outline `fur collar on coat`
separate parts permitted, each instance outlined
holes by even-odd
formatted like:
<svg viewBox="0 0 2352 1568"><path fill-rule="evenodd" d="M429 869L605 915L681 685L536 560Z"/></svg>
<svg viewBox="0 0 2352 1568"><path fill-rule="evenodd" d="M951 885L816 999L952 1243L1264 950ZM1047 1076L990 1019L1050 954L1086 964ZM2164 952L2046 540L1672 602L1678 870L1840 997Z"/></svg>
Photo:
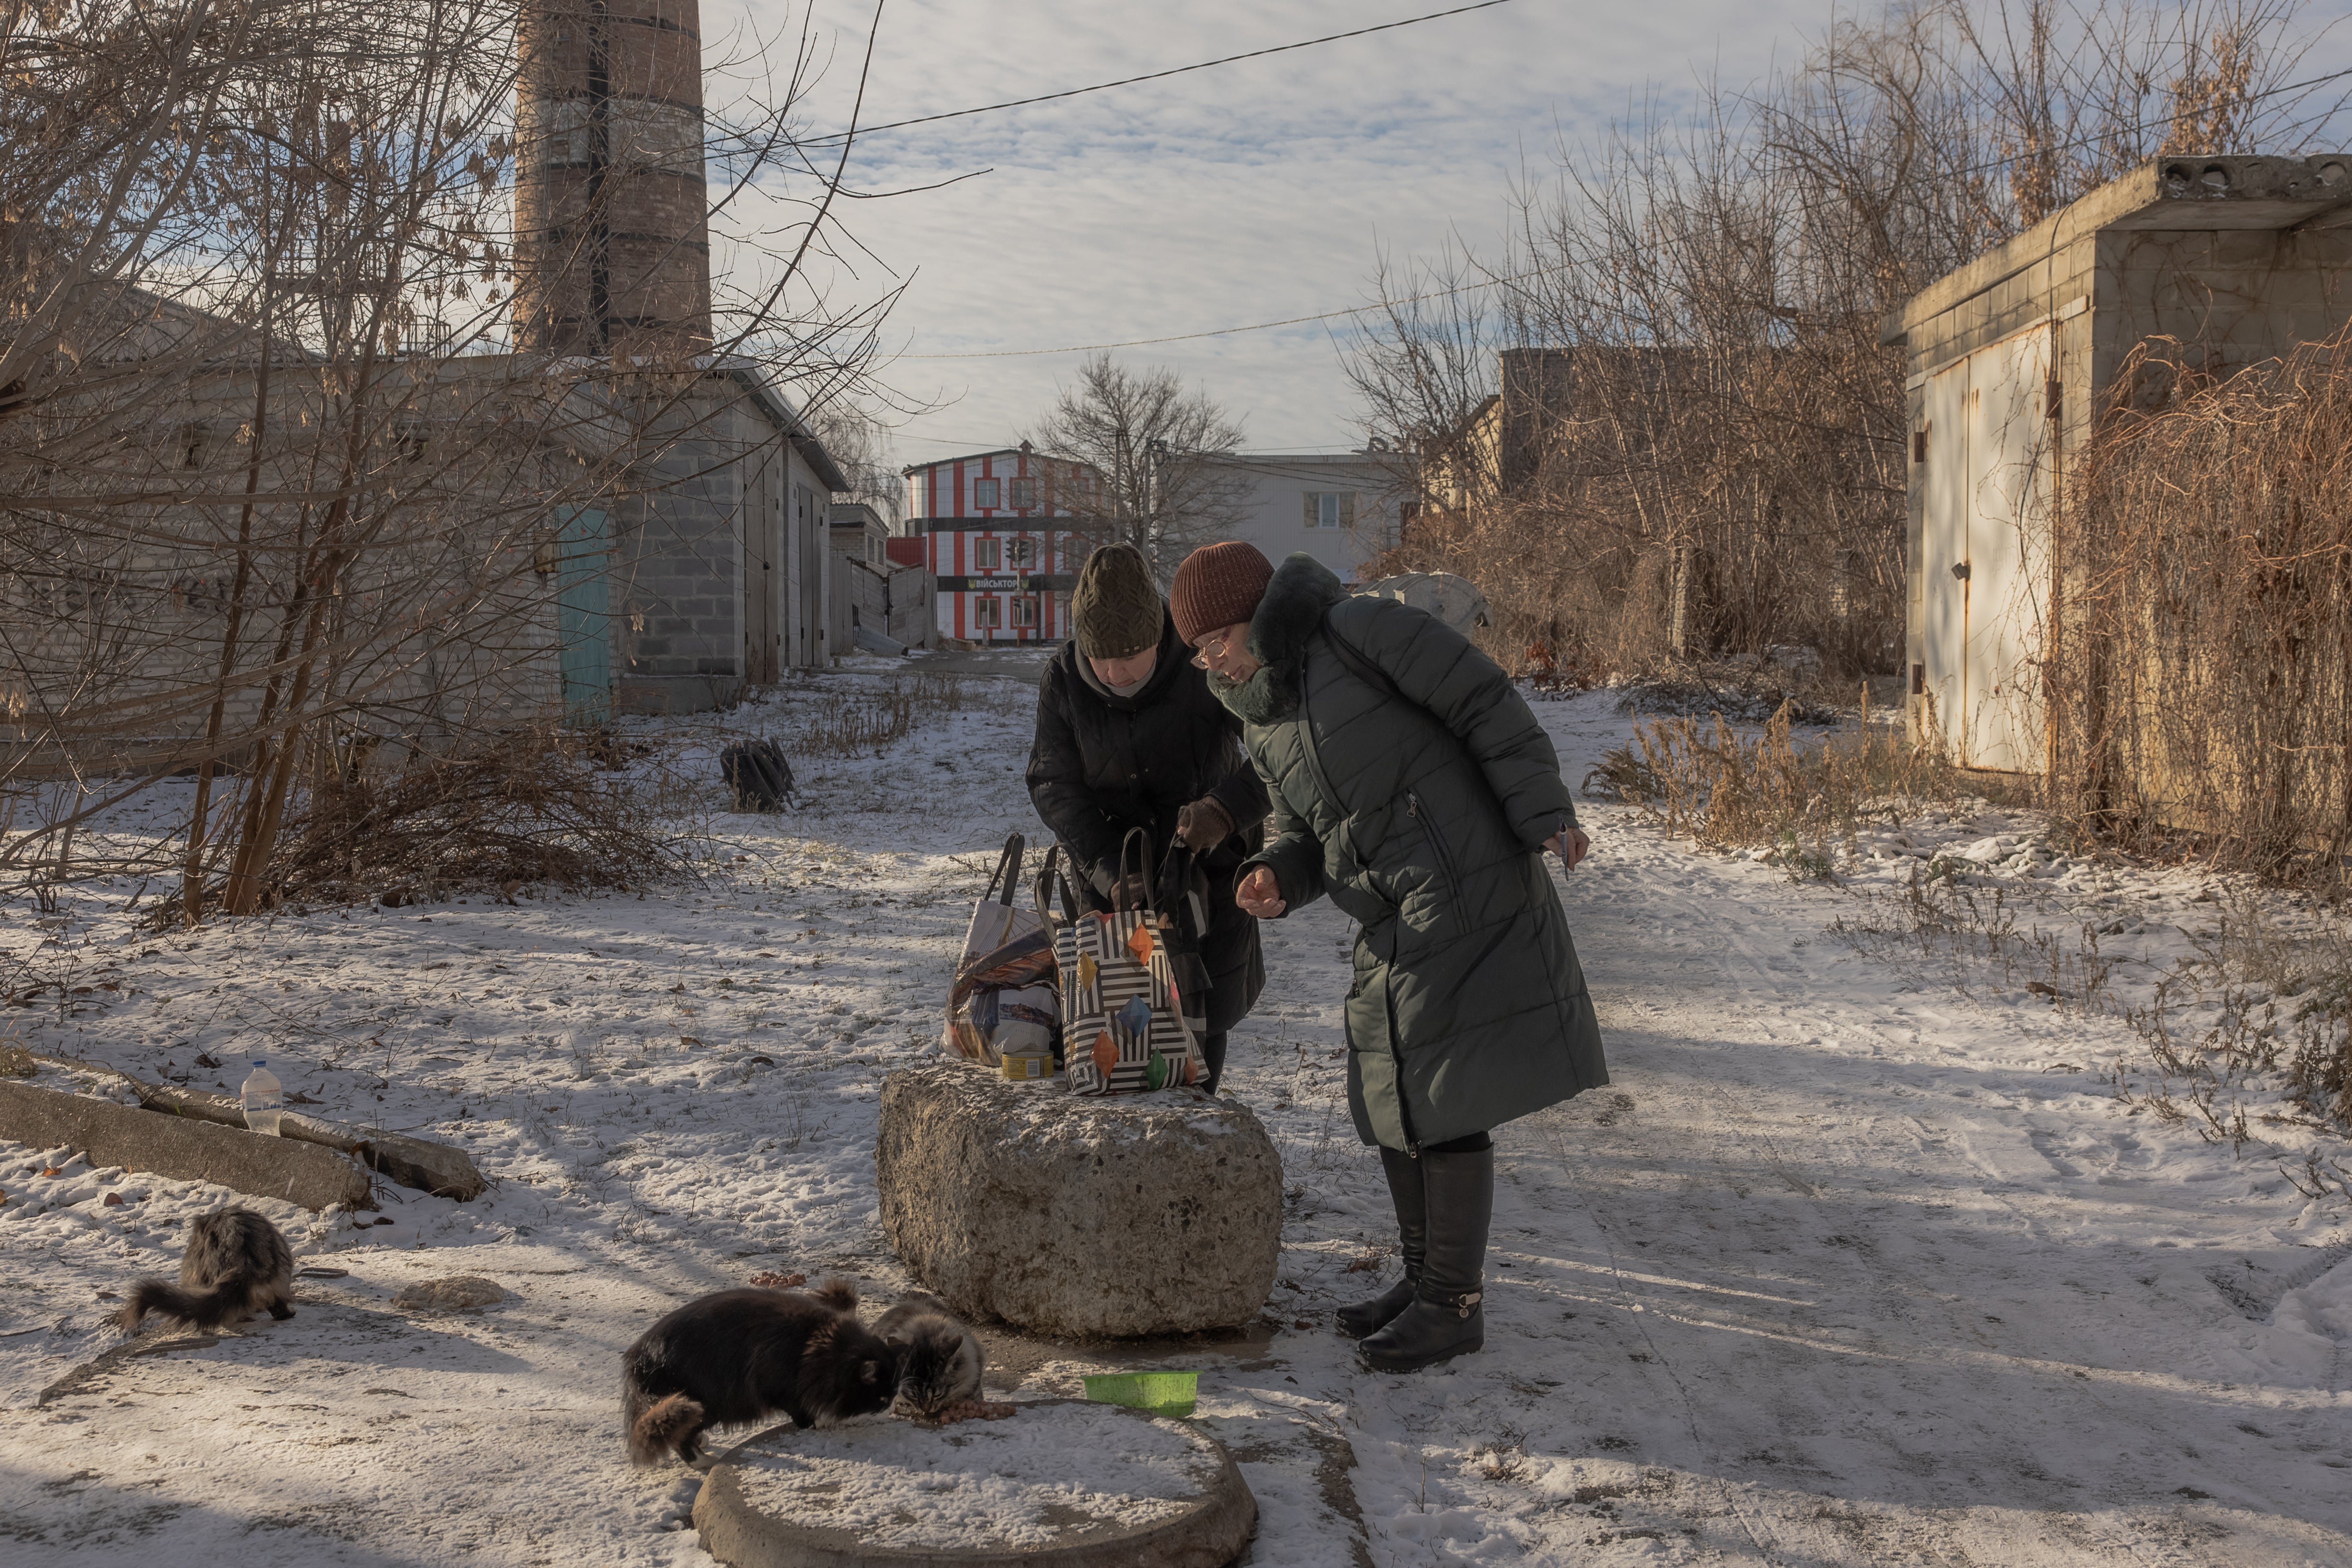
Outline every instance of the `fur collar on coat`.
<svg viewBox="0 0 2352 1568"><path fill-rule="evenodd" d="M1249 679L1236 683L1211 676L1211 688L1230 710L1248 723L1266 726L1288 719L1297 709L1307 647L1320 627L1330 605L1348 596L1346 589L1333 573L1309 554L1299 552L1289 555L1276 570L1250 625L1247 647L1262 666Z"/></svg>

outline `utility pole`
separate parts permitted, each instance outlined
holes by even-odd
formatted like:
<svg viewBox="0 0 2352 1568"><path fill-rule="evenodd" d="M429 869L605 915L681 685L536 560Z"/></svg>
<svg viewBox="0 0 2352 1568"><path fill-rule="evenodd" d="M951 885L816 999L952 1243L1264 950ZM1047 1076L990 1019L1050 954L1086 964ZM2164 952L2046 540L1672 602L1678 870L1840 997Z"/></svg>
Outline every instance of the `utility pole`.
<svg viewBox="0 0 2352 1568"><path fill-rule="evenodd" d="M1146 441L1147 476L1149 557L1156 577L1160 571L1161 548L1164 535L1165 477L1168 445L1164 438L1154 437Z"/></svg>

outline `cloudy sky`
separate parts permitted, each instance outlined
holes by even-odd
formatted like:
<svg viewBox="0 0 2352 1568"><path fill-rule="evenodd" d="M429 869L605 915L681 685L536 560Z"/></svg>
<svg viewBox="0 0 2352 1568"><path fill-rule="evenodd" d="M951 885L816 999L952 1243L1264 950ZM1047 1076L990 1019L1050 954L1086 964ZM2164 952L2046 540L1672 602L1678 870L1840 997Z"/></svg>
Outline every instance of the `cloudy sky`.
<svg viewBox="0 0 2352 1568"><path fill-rule="evenodd" d="M1000 445L1041 416L1086 355L1006 353L1184 334L1360 306L1377 258L1433 256L1454 234L1485 246L1502 227L1511 184L1648 97L1685 101L1706 71L1738 88L1801 56L1832 15L1827 0L1512 0L1466 15L1085 97L874 134L853 151L850 186L885 192L991 170L943 190L855 204L846 221L870 257L835 288L872 289L910 280L890 319L887 382L909 401L938 407L897 420L898 462ZM1447 0L885 0L862 121L870 124L1018 99L1441 10ZM1253 449L1344 448L1358 437L1331 322L1118 351L1130 363L1169 365L1239 415ZM832 62L802 106L810 130L836 130L847 121L873 0L815 0L811 36ZM732 93L721 59L743 49L744 28L799 31L804 12L772 0L703 0L714 106Z"/></svg>

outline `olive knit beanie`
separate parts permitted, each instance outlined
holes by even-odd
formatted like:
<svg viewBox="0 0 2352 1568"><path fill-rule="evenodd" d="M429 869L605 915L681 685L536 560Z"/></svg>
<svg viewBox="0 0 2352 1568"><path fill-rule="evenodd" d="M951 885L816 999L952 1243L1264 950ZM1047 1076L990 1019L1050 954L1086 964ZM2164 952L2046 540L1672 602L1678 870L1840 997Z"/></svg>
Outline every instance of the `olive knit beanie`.
<svg viewBox="0 0 2352 1568"><path fill-rule="evenodd" d="M1070 603L1071 618L1080 654L1089 658L1114 659L1135 655L1158 645L1162 626L1162 600L1150 563L1137 546L1121 542L1097 548L1084 563Z"/></svg>
<svg viewBox="0 0 2352 1568"><path fill-rule="evenodd" d="M1215 628L1251 621L1275 570L1262 552L1245 542L1229 541L1202 547L1188 556L1176 572L1170 602L1171 614L1180 637L1189 645Z"/></svg>

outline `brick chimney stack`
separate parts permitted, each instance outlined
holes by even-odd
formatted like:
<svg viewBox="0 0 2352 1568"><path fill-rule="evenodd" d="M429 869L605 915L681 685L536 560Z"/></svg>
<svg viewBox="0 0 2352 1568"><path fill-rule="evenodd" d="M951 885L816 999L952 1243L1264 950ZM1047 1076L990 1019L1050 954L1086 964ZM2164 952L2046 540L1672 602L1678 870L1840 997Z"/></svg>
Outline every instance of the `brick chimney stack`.
<svg viewBox="0 0 2352 1568"><path fill-rule="evenodd" d="M707 350L711 342L709 258L704 170L698 0L530 0L519 22L516 339L519 348L583 355L661 358Z"/></svg>

